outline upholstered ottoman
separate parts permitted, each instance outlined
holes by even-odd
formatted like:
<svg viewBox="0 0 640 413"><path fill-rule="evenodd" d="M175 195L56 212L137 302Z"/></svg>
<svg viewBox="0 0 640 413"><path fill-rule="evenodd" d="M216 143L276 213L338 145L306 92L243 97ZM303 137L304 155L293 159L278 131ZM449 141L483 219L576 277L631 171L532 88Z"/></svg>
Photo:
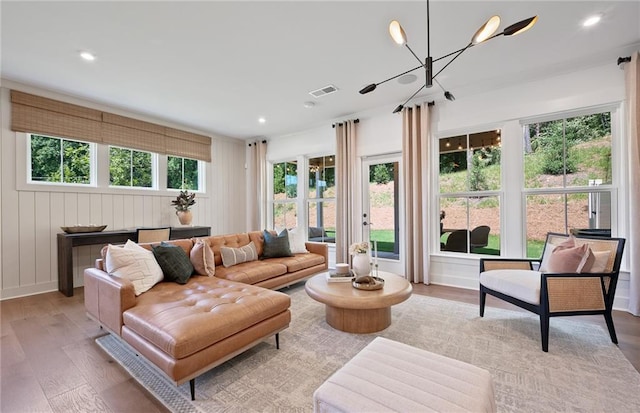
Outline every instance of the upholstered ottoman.
<svg viewBox="0 0 640 413"><path fill-rule="evenodd" d="M384 338L378 337L323 383L313 394L315 413L338 412L422 412L428 411L441 412L496 412L493 383L489 372L478 367Z"/></svg>

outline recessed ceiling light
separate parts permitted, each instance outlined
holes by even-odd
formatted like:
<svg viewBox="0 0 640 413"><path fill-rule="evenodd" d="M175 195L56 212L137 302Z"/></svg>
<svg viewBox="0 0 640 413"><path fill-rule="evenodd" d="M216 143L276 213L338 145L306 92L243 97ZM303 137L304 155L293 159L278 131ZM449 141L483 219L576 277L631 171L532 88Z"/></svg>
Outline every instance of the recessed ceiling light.
<svg viewBox="0 0 640 413"><path fill-rule="evenodd" d="M95 55L89 52L85 51L84 51L80 53L80 56L85 60L89 61L93 61L96 59Z"/></svg>
<svg viewBox="0 0 640 413"><path fill-rule="evenodd" d="M264 117L260 117L259 119L258 117L258 122L262 124L266 123L266 119Z"/></svg>
<svg viewBox="0 0 640 413"><path fill-rule="evenodd" d="M584 27L588 27L592 26L596 24L601 20L602 16L603 15L597 14L599 15L595 15L591 16L584 21L583 24Z"/></svg>
<svg viewBox="0 0 640 413"><path fill-rule="evenodd" d="M398 78L398 83L403 84L409 84L414 82L417 80L417 76L413 74L408 74Z"/></svg>
<svg viewBox="0 0 640 413"><path fill-rule="evenodd" d="M308 108L309 109L314 107L315 105L315 103L310 101L307 101L303 103L304 108Z"/></svg>

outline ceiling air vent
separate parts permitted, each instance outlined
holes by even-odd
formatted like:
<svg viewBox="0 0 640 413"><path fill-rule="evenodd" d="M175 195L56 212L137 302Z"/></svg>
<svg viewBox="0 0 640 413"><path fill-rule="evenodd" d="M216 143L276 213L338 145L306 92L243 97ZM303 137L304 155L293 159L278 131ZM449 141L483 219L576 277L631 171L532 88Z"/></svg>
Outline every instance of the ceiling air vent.
<svg viewBox="0 0 640 413"><path fill-rule="evenodd" d="M310 92L308 93L316 98L318 98L335 92L338 90L335 86L331 85L328 85L321 88Z"/></svg>

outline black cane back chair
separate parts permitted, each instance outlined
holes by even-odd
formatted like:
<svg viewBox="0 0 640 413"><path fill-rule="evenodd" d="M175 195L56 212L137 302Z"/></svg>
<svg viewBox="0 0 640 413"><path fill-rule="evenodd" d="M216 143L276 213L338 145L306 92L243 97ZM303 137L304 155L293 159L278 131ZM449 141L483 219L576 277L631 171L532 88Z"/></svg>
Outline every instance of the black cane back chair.
<svg viewBox="0 0 640 413"><path fill-rule="evenodd" d="M481 258L480 263L480 317L484 316L486 295L489 294L539 315L543 352L548 351L550 317L559 316L588 315L603 314L612 342L618 344L612 317L612 310L625 241L621 238L607 238L588 236L575 237L575 246L588 244L596 260L592 267L595 272L569 273L549 273L546 268L553 250L560 244L568 239L569 235L553 233L548 233L541 260L496 258ZM533 265L536 261L540 263L539 271L534 271Z"/></svg>

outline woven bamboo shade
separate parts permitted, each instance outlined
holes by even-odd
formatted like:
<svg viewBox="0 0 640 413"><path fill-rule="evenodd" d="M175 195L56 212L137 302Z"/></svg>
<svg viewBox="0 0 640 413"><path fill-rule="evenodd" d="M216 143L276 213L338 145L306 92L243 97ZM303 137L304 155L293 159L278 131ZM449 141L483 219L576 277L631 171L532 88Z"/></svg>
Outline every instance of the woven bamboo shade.
<svg viewBox="0 0 640 413"><path fill-rule="evenodd" d="M17 132L36 133L106 144L205 161L211 162L211 139L208 137L131 118L25 93L11 90L12 110L12 130Z"/></svg>
<svg viewBox="0 0 640 413"><path fill-rule="evenodd" d="M62 137L79 139L85 141L102 143L101 122L101 112L91 109L11 90L12 110L12 130L18 132L37 133Z"/></svg>
<svg viewBox="0 0 640 413"><path fill-rule="evenodd" d="M202 160L210 163L211 159L210 138L208 137L175 129L171 128L166 128L165 132L167 137L166 145L166 153L170 155Z"/></svg>

